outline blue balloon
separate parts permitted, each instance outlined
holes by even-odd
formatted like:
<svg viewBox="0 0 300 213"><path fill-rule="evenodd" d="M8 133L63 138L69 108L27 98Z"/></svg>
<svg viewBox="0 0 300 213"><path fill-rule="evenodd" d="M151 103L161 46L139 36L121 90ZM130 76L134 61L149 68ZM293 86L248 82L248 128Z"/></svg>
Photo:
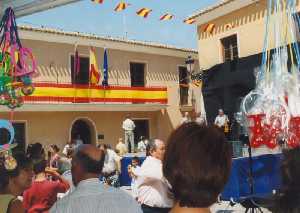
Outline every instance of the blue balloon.
<svg viewBox="0 0 300 213"><path fill-rule="evenodd" d="M15 131L13 125L7 120L1 120L0 118L0 128L3 128L7 130L10 134L10 139L8 144L12 144L14 140L15 135ZM2 146L4 145L0 145L0 149ZM0 136L1 138L1 134Z"/></svg>

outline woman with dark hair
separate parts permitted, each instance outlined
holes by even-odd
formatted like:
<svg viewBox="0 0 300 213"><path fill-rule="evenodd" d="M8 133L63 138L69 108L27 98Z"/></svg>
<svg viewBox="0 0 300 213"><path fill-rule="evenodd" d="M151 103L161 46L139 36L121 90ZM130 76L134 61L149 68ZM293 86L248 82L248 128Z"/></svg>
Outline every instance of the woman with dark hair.
<svg viewBox="0 0 300 213"><path fill-rule="evenodd" d="M11 160L14 161L15 159L16 167L14 168L10 168L6 165L10 162L7 162L8 158L4 156L0 157L0 213L20 213L25 212L22 205L21 201L16 198L23 193L23 191L30 187L32 180L33 174L32 169L32 165L30 161L24 153L16 153ZM0 153L1 155L4 153Z"/></svg>
<svg viewBox="0 0 300 213"><path fill-rule="evenodd" d="M69 186L68 181L61 177L57 172L50 170L46 170L47 162L45 159L35 159L34 162L33 168L35 175L35 177L31 187L24 192L23 204L28 213L32 213L47 212L52 206L56 202L58 193L64 193L68 190ZM48 180L47 176L51 176L57 179L57 181L52 181Z"/></svg>
<svg viewBox="0 0 300 213"><path fill-rule="evenodd" d="M275 203L274 201L275 206L270 210L275 213L299 213L300 211L300 154L300 147L289 150L283 151L284 158L281 166L282 180L282 186L280 191L275 197Z"/></svg>
<svg viewBox="0 0 300 213"><path fill-rule="evenodd" d="M171 186L171 192L173 193L175 204L171 211L172 213L191 212L195 212L199 213L206 212L210 212L209 207L216 202L218 197L226 183L229 177L231 166L231 154L232 152L230 144L226 140L224 135L220 130L215 127L202 126L194 122L190 122L182 125L173 132L169 137L163 162L163 172L165 177Z"/></svg>

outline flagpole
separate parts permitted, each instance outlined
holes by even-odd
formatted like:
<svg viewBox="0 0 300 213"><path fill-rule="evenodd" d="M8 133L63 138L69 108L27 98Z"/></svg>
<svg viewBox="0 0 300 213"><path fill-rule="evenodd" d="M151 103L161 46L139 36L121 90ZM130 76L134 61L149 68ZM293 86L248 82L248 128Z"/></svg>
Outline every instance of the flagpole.
<svg viewBox="0 0 300 213"><path fill-rule="evenodd" d="M128 34L127 30L126 19L125 13L123 11L123 25L124 35L125 37L123 38L127 39Z"/></svg>

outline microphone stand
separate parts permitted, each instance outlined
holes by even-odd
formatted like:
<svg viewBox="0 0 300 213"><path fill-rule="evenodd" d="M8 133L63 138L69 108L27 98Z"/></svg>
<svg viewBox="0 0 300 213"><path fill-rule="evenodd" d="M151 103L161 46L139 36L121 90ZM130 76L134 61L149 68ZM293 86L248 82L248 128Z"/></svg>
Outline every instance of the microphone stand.
<svg viewBox="0 0 300 213"><path fill-rule="evenodd" d="M248 150L249 174L248 179L250 191L250 196L241 202L241 205L246 208L245 213L254 213L258 211L258 212L263 213L262 209L258 206L254 199L255 199L254 194L254 187L253 168L253 163L252 150L250 145L249 136L245 135L244 134L244 138L243 142L248 145Z"/></svg>

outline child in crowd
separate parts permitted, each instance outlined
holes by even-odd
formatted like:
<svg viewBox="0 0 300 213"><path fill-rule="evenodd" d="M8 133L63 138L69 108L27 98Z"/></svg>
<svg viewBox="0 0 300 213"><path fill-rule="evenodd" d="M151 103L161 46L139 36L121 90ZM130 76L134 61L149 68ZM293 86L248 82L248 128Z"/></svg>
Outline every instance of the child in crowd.
<svg viewBox="0 0 300 213"><path fill-rule="evenodd" d="M135 156L135 157L132 158L131 164L128 165L128 173L131 178L132 178L131 185L132 194L135 199L137 198L137 186L136 181L137 177L136 174L140 168L140 162L139 158Z"/></svg>

